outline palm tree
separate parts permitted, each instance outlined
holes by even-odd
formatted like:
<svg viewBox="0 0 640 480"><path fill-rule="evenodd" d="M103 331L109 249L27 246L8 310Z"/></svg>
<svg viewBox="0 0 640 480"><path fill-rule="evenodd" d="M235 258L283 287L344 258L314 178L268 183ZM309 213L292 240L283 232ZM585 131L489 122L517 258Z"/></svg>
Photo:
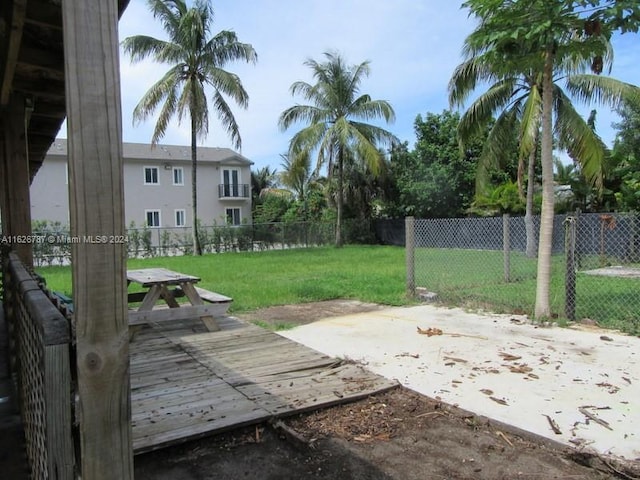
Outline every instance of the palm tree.
<svg viewBox="0 0 640 480"><path fill-rule="evenodd" d="M471 141L486 125L493 123L479 161L476 182L476 195L483 196L488 194L488 172L490 167L499 168L509 160L505 156L512 152L504 146L509 144L515 132L520 140L517 181L518 191L521 197L525 198L523 191L525 165L527 165L527 188L525 205L526 255L533 258L537 253L533 220L533 211L535 164L539 132L540 98L540 75L536 75L532 72L524 73L509 71L502 62L496 65L490 63L493 59L487 53L476 56L472 56L456 68L449 83L449 101L452 106L462 106L477 84L483 82L494 82L486 92L478 97L461 117L458 133L462 146ZM494 123L493 119L497 112L499 116Z"/></svg>
<svg viewBox="0 0 640 480"><path fill-rule="evenodd" d="M289 155L294 158L304 152L311 152L317 150L317 171L326 164L329 178L337 177L336 198L337 221L336 226L336 247L343 246L342 231L344 196L344 166L348 155L356 156L366 163L374 174L379 173L383 160L379 147L383 145L391 146L397 143L397 138L385 129L365 122L382 117L387 123L394 122L395 114L390 104L383 100L372 100L368 94L360 94L360 86L363 80L370 72L369 61L349 66L337 52L325 52L326 62L318 62L312 59L306 60L305 65L312 69L316 83L312 85L306 82L300 81L293 83L290 90L293 96L299 94L312 105L296 105L285 110L280 116L279 125L283 131L300 121L308 125L294 135L290 143Z"/></svg>
<svg viewBox="0 0 640 480"><path fill-rule="evenodd" d="M252 195L252 199L254 203L258 200L263 191L270 189L276 186L278 177L277 170L271 170L270 166L265 166L255 171L251 172Z"/></svg>
<svg viewBox="0 0 640 480"><path fill-rule="evenodd" d="M553 155L553 112L556 112L556 131L564 147L572 149L574 158L580 159L583 174L597 183L605 155L602 143L573 108L568 95L558 89L554 79L559 74L570 74L566 79L566 90L578 100L604 102L616 107L625 98L637 96L639 90L631 85L595 75L583 74L588 65L596 74L601 72L608 53L608 27L598 20L599 15L615 11L615 2L591 2L590 18L586 22L574 9L574 2L562 0L543 0L492 2L484 0L469 0L464 3L480 21L479 27L465 40L466 53L471 58L486 55L481 67L498 81L504 79L508 70L517 75L531 71L540 81L536 96L527 106L521 119L521 152L530 152L533 147L534 132L541 131L541 152L543 196L540 228L535 313L535 318L547 318L551 315L549 298L552 236L554 208ZM585 25L589 25L584 34L580 34Z"/></svg>
<svg viewBox="0 0 640 480"><path fill-rule="evenodd" d="M282 163L281 162L282 170L279 177L282 185L290 189L294 194L298 201L305 203L309 187L313 180L313 175L310 156L308 151L306 152L301 152L294 157L286 154L281 155Z"/></svg>
<svg viewBox="0 0 640 480"><path fill-rule="evenodd" d="M477 84L482 81L496 81L475 100L461 118L458 133L463 144L470 140L487 124L493 123L479 163L476 187L477 193L482 194L486 186L488 167L498 167L504 163L509 150L504 148L516 131L520 140L518 176L517 181L520 194L523 199L524 170L528 166L525 222L527 237L526 255L533 258L536 254L533 220L534 177L542 112L542 74L531 69L525 72L517 72L517 66L512 66L510 72L504 61L496 66L488 63L495 57L485 51L482 55L474 56L456 68L449 85L451 105L461 106ZM589 79L597 78L606 94L614 96L625 89L625 84L613 79L580 74L571 71L555 73L552 86L555 123L555 132L558 137L558 147L566 151L583 168L588 181L601 191L606 167L605 156L606 148L596 133L591 118L585 121L575 110L560 82L565 82L568 89ZM609 67L612 56L609 47L604 61ZM497 120L493 122L495 112L499 114Z"/></svg>
<svg viewBox="0 0 640 480"><path fill-rule="evenodd" d="M222 31L216 34L212 34L214 16L211 4L206 0L196 0L189 9L184 0L147 0L148 5L154 17L161 21L169 40L161 40L149 36L139 35L126 38L123 42L124 51L130 55L132 63L148 58L171 65L169 70L145 93L133 112L134 124L144 121L160 107L160 111L152 137L152 145L156 145L164 135L171 119L176 115L179 122L188 117L191 129L193 255L201 255L202 251L197 230L197 139L206 137L209 125L209 106L211 105L237 150L241 148L241 139L238 126L225 96L229 97L245 109L248 105L249 97L237 75L223 69L228 63L238 60L254 63L258 60L256 53L251 45L239 42L235 33L231 31ZM205 90L210 87L213 91L208 99Z"/></svg>

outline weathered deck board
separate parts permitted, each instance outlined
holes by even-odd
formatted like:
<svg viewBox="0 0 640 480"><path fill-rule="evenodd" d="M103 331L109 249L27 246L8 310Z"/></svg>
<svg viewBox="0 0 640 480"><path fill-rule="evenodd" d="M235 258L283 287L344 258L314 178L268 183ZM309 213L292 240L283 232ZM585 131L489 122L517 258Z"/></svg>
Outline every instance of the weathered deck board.
<svg viewBox="0 0 640 480"><path fill-rule="evenodd" d="M138 453L155 449L222 431L264 421L278 415L285 415L354 400L396 386L396 382L375 375L354 364L344 363L254 325L227 318L219 322L222 332L205 332L193 323L183 322L172 327L144 328L130 346L131 397L134 452Z"/></svg>

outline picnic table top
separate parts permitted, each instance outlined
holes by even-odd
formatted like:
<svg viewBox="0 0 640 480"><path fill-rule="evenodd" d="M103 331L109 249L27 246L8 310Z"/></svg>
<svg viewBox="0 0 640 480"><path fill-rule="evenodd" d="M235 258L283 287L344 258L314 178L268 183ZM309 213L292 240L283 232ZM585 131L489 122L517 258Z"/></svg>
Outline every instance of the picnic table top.
<svg viewBox="0 0 640 480"><path fill-rule="evenodd" d="M177 272L162 268L146 268L148 269L128 270L127 273L127 278L130 282L134 282L146 287L158 284L177 285L188 282L189 283L196 283L202 280L198 277Z"/></svg>

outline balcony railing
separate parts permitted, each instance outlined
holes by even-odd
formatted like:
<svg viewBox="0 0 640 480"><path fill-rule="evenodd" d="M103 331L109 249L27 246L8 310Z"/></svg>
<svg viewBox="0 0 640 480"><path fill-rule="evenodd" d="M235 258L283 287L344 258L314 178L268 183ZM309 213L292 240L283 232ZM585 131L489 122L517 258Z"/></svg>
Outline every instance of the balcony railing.
<svg viewBox="0 0 640 480"><path fill-rule="evenodd" d="M250 197L250 185L246 184L218 184L218 194L219 198L224 199L244 199Z"/></svg>

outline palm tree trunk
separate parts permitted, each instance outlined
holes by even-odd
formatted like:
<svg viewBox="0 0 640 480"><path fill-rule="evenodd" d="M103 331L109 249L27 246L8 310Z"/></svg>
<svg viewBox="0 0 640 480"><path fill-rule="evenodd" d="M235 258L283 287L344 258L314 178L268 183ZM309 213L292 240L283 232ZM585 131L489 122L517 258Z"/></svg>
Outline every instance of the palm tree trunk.
<svg viewBox="0 0 640 480"><path fill-rule="evenodd" d="M542 203L537 272L536 296L534 316L537 320L551 317L550 299L551 265L552 243L554 210L553 159L552 130L553 84L552 78L554 57L553 45L549 45L546 52L543 73L543 92L541 157L542 171Z"/></svg>
<svg viewBox="0 0 640 480"><path fill-rule="evenodd" d="M198 231L197 200L197 153L196 130L196 125L195 118L192 110L191 115L191 151L192 167L191 171L192 189L192 221L193 225L192 229L193 251L193 255L196 256L202 255L202 251L199 239Z"/></svg>
<svg viewBox="0 0 640 480"><path fill-rule="evenodd" d="M342 146L340 146L338 154L338 185L337 208L336 238L336 247L340 248L343 246L342 229L344 196L343 183L344 151Z"/></svg>
<svg viewBox="0 0 640 480"><path fill-rule="evenodd" d="M537 132L536 130L534 141L534 146L529 155L527 184L525 217L524 217L526 237L526 254L527 258L534 258L537 253L537 245L535 235L535 230L533 220L534 194L535 186L535 163L537 151Z"/></svg>

